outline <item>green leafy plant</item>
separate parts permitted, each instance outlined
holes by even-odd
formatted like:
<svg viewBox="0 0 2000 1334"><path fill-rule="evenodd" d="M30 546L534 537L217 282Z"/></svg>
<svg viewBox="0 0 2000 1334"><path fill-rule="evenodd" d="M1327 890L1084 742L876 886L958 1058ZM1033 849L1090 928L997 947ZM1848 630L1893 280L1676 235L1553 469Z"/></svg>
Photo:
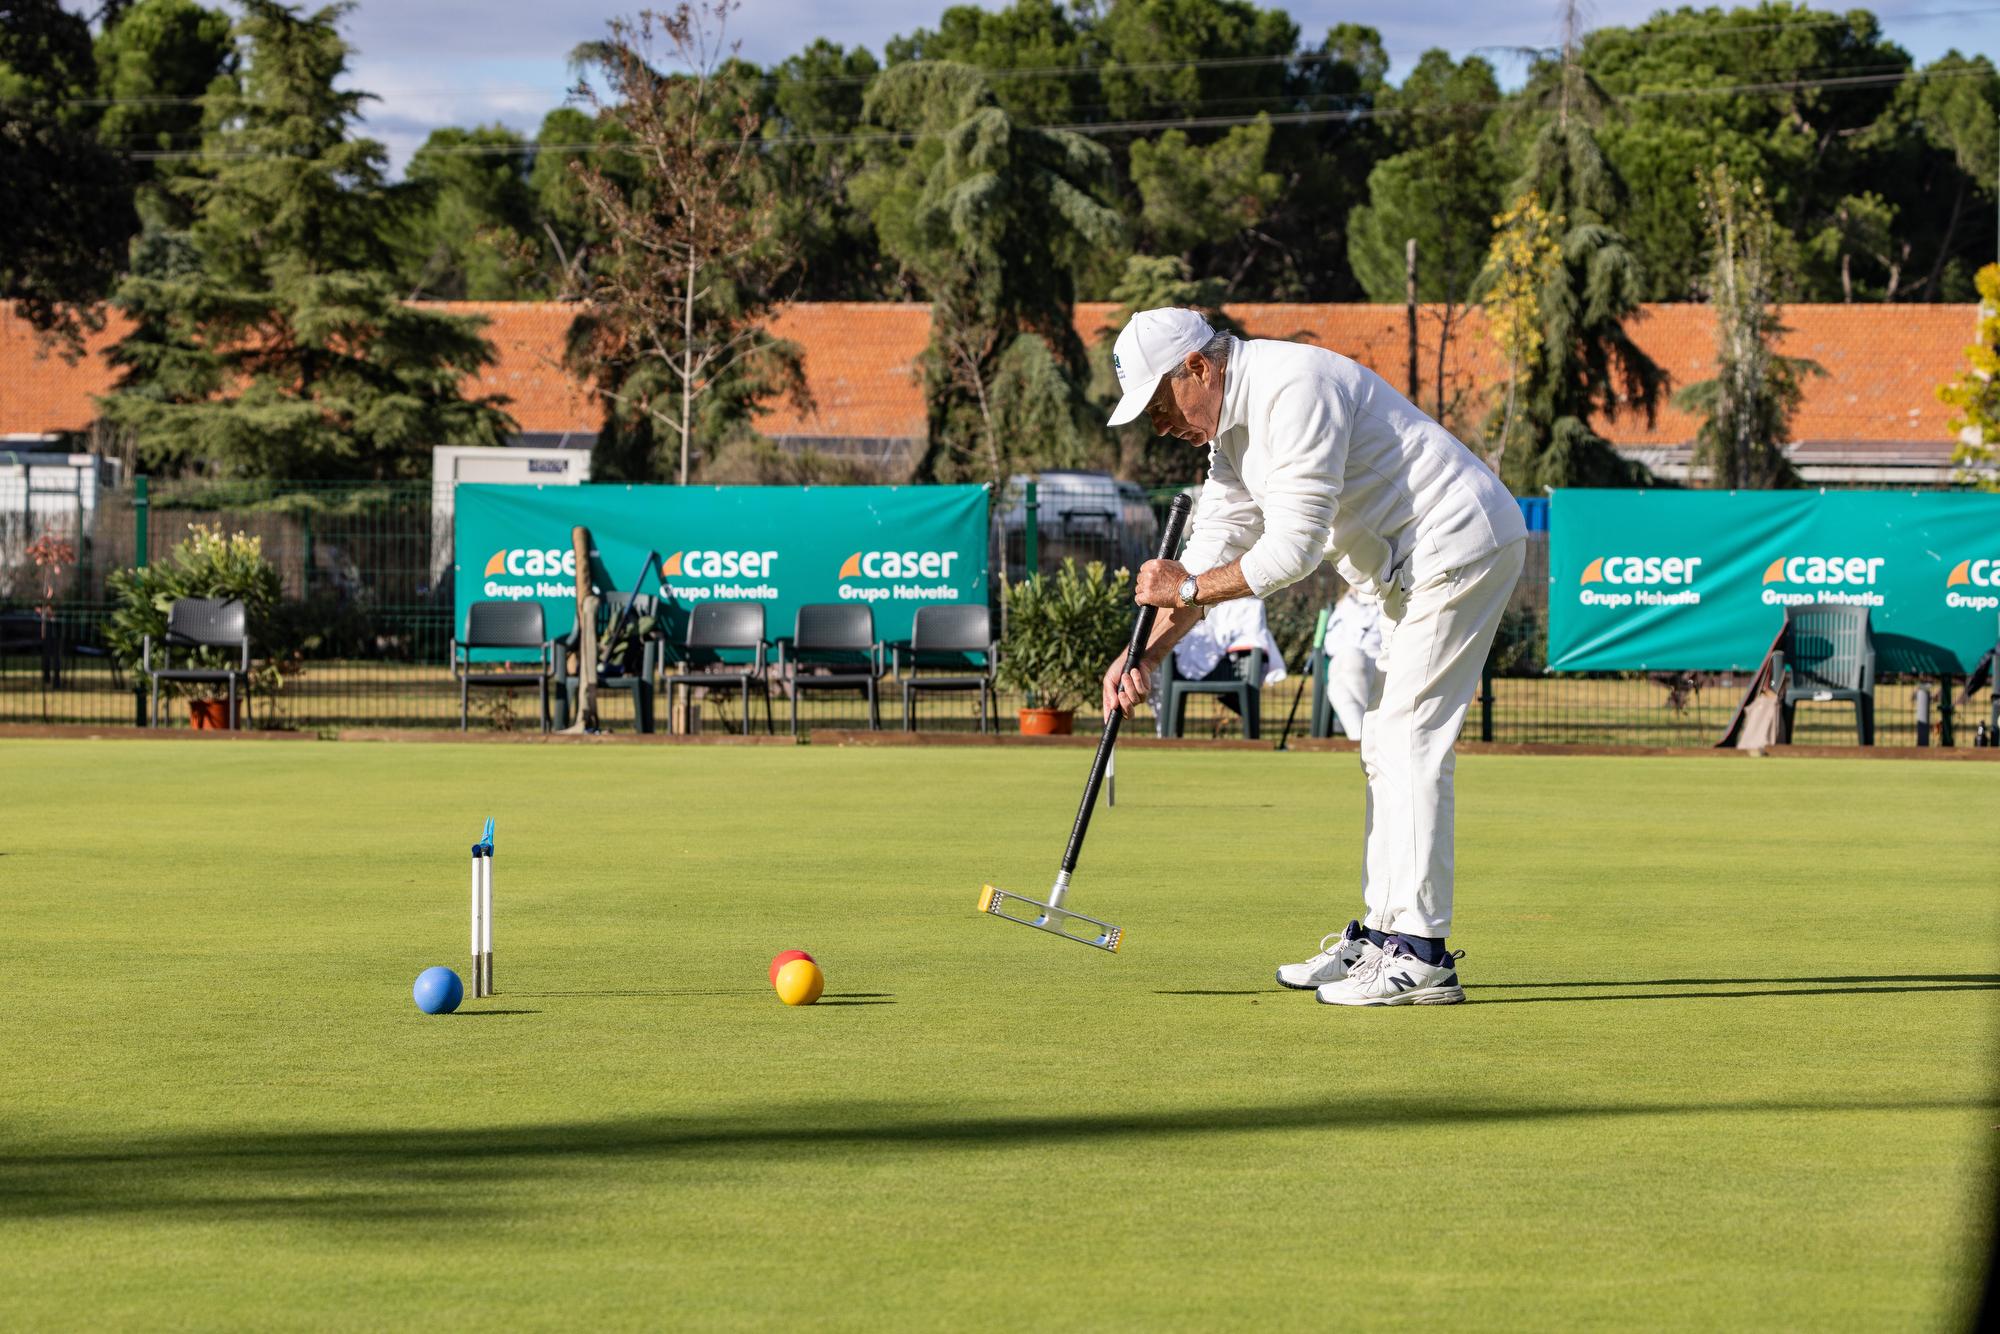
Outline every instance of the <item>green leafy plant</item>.
<svg viewBox="0 0 2000 1334"><path fill-rule="evenodd" d="M1080 570L1073 559L1065 559L1053 577L1038 574L1003 589L1008 625L997 669L1002 687L1025 691L1039 707L1062 710L1095 697L1110 659L1128 644L1133 608L1130 573L1123 569L1108 574L1102 562L1091 562Z"/></svg>
<svg viewBox="0 0 2000 1334"><path fill-rule="evenodd" d="M225 534L219 527L198 523L189 525L190 533L158 563L113 572L107 581L118 602L106 629L107 643L143 686L149 684L141 667L144 641L149 634L158 642L165 634L172 603L181 598L230 598L244 602L253 651L263 655L253 659L249 686L255 692L271 697L283 686L285 675L276 615L282 588L278 570L263 556L260 538L241 533ZM235 655L225 649L176 650L176 664L218 670L235 665ZM163 682L173 694L212 699L226 695L222 684Z"/></svg>

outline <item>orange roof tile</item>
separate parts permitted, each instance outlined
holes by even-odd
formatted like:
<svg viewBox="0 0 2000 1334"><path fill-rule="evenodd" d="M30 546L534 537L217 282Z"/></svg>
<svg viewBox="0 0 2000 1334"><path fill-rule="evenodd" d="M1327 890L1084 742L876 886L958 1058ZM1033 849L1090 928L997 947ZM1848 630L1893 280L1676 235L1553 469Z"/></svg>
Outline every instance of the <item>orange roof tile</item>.
<svg viewBox="0 0 2000 1334"><path fill-rule="evenodd" d="M1817 361L1828 375L1808 378L1793 432L1800 441L1902 441L1950 452L1949 410L1935 399L1935 387L1958 372L1976 325L1976 309L1968 305L1800 305L1783 311L1790 331L1779 350ZM814 303L789 306L774 314L771 331L802 346L814 407L803 414L787 403L769 404L757 424L772 436L921 438L927 425L916 363L928 337L928 306L908 303ZM594 433L602 416L589 389L564 372L560 363L564 337L577 306L553 303L438 303L438 310L484 316L498 360L466 386L470 392L505 395L523 431ZM0 434L81 430L96 416L91 397L109 390L114 377L102 354L124 331L115 315L74 365L46 350L32 329L9 309L0 308ZM1305 340L1363 361L1399 385L1405 380L1407 345L1402 307L1368 305L1242 304L1230 311L1253 336ZM1712 373L1714 317L1705 305L1647 305L1629 326L1635 339L1682 387ZM1444 374L1448 395L1463 395L1470 410L1500 385L1501 371L1477 310L1457 315ZM1668 404L1652 426L1629 412L1599 426L1616 443L1635 446L1677 445L1693 438L1695 419ZM1421 404L1433 406L1441 311L1424 306L1419 323ZM1076 328L1089 342L1100 335L1112 305L1086 302L1075 309Z"/></svg>

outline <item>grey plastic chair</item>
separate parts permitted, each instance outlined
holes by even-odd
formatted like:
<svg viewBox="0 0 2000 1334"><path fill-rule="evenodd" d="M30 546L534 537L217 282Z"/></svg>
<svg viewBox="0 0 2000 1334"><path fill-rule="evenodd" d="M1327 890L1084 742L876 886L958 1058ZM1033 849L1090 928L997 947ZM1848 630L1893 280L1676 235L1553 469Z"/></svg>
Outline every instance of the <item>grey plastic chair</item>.
<svg viewBox="0 0 2000 1334"><path fill-rule="evenodd" d="M1876 659L1869 608L1836 604L1787 608L1781 645L1774 655L1772 680L1779 683L1782 735L1787 742L1791 741L1796 705L1802 702L1850 702L1855 706L1857 734L1860 746L1874 745L1873 693L1875 685Z"/></svg>
<svg viewBox="0 0 2000 1334"><path fill-rule="evenodd" d="M979 726L982 734L989 730L989 705L994 695L998 645L993 636L991 608L981 603L919 607L915 614L911 639L891 644L892 661L900 675L907 656L910 675L902 679L903 731L915 731L915 697L921 691L977 691L979 695ZM920 670L926 666L946 668L942 674L922 675ZM968 658L982 668L975 673L967 673Z"/></svg>
<svg viewBox="0 0 2000 1334"><path fill-rule="evenodd" d="M864 603L806 604L797 611L794 636L779 643L779 667L792 666L790 699L791 731L797 736L799 696L806 690L856 690L865 696L869 708L870 730L880 730L878 684L886 669L884 647L875 637L872 609ZM803 669L824 667L831 670L807 676Z"/></svg>
<svg viewBox="0 0 2000 1334"><path fill-rule="evenodd" d="M469 727L469 690L474 687L512 690L534 684L538 690L540 730L547 732L550 726L550 686L555 677L554 646L546 638L542 605L538 602L477 601L468 608L464 637L451 640L451 664L460 686L462 732ZM538 670L532 675L520 672L479 671L471 656L475 650L534 650L539 656Z"/></svg>
<svg viewBox="0 0 2000 1334"><path fill-rule="evenodd" d="M1265 656L1262 649L1252 649L1247 658L1238 661L1236 679L1221 681L1191 681L1179 676L1174 656L1169 652L1161 670L1162 712L1158 722L1158 734L1164 737L1182 737L1184 730L1186 705L1190 697L1201 693L1233 697L1237 704L1244 739L1255 740L1261 738L1261 685L1265 671Z"/></svg>
<svg viewBox="0 0 2000 1334"><path fill-rule="evenodd" d="M228 726L233 730L239 726L239 682L247 702L251 650L244 603L235 599L203 598L176 600L170 607L166 632L157 642L150 634L142 642L142 669L152 681L148 726L159 726L160 683L164 681L228 684ZM222 668L174 667L171 660L175 648L195 652L205 649L237 650L237 665ZM160 667L152 664L156 643L160 654Z"/></svg>
<svg viewBox="0 0 2000 1334"><path fill-rule="evenodd" d="M636 731L647 735L655 731L655 681L661 666L663 635L657 628L642 638L639 672L600 676L597 685L598 692L621 690L632 693ZM634 617L658 616L660 604L655 595L644 594L636 596L615 590L605 596L605 632L615 625L627 606L632 606ZM568 728L581 688L580 677L568 671L566 657L557 658L563 669L561 685L555 700L557 730ZM557 643L559 654L575 650L580 638L574 629Z"/></svg>
<svg viewBox="0 0 2000 1334"><path fill-rule="evenodd" d="M692 610L681 656L682 671L664 676L669 713L673 709L678 688L736 686L742 691L742 725L745 736L749 731L751 685L755 684L764 689L767 734L773 731L769 694L764 609L761 603L751 602L698 603ZM723 655L750 655L747 664Z"/></svg>

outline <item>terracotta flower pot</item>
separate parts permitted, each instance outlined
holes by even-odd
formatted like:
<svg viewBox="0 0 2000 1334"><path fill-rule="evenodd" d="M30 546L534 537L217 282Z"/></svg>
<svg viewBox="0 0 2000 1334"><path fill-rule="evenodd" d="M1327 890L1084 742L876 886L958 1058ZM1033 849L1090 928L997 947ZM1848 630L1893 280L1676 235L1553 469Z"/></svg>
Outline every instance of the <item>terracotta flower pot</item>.
<svg viewBox="0 0 2000 1334"><path fill-rule="evenodd" d="M1024 735L1070 735L1073 731L1074 711L1039 708L1021 708L1018 712L1020 733Z"/></svg>
<svg viewBox="0 0 2000 1334"><path fill-rule="evenodd" d="M189 704L192 730L228 730L230 725L227 700L190 699Z"/></svg>

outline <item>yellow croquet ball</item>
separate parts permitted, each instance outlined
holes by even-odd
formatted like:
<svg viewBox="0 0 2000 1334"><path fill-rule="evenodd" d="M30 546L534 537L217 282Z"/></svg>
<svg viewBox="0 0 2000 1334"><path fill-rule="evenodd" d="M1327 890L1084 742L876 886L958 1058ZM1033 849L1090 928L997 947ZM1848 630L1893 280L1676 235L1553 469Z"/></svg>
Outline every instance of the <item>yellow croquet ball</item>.
<svg viewBox="0 0 2000 1334"><path fill-rule="evenodd" d="M787 962L777 972L774 983L777 994L784 1003L791 1006L811 1005L821 997L824 985L824 977L818 965L812 959L802 958Z"/></svg>

